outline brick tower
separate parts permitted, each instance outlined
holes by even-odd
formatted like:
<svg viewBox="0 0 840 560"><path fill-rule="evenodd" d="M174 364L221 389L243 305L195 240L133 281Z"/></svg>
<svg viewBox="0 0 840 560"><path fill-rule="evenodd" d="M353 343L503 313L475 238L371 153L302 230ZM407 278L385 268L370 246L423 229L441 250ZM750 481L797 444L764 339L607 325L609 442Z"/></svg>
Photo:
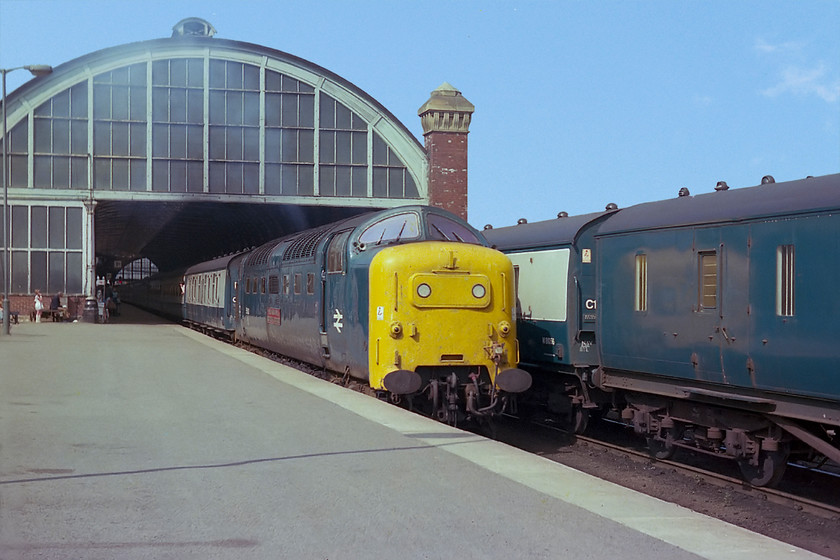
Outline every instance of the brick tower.
<svg viewBox="0 0 840 560"><path fill-rule="evenodd" d="M467 215L467 137L474 105L464 98L461 93L448 83L444 83L432 92L430 98L418 111L423 129L426 149L429 160L429 186L430 204L448 210L466 220Z"/></svg>

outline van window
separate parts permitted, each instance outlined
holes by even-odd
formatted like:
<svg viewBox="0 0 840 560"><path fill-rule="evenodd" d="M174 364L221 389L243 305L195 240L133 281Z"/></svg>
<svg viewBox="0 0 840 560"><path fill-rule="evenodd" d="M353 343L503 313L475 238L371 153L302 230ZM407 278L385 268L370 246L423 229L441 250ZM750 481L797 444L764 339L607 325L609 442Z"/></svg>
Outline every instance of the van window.
<svg viewBox="0 0 840 560"><path fill-rule="evenodd" d="M715 309L717 305L718 270L716 251L699 252L699 310L710 309Z"/></svg>

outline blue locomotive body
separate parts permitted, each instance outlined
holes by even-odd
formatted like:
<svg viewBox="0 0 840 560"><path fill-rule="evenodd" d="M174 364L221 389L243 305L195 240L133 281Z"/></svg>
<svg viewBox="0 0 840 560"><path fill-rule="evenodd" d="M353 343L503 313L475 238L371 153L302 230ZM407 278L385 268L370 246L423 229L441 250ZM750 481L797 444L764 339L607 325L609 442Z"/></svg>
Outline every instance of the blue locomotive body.
<svg viewBox="0 0 840 560"><path fill-rule="evenodd" d="M649 441L656 456L667 456L677 447L689 447L737 459L746 478L755 484L772 484L779 479L789 452L818 453L840 462L836 431L840 424L840 356L835 345L840 328L840 302L833 277L840 271L840 174L817 178L688 196L582 217L565 227L556 225L572 218L486 231L487 240L510 255L518 269L520 298L524 304L518 319L523 361L554 383L549 403L564 403L582 430L587 409L610 405L622 408L622 417ZM554 275L526 278L531 266L557 251L569 251L568 274L557 267ZM566 321L556 320L559 293L565 298Z"/></svg>

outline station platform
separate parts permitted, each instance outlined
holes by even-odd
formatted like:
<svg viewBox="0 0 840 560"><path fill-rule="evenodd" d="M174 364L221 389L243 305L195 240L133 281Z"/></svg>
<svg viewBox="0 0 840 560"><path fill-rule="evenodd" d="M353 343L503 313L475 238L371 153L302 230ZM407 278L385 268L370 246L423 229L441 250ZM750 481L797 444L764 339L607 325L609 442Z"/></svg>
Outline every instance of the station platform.
<svg viewBox="0 0 840 560"><path fill-rule="evenodd" d="M823 558L817 555L612 484L495 441L454 429L127 307L111 324L63 323L14 324L10 337L0 337L0 559L35 559L424 559L699 559L753 560Z"/></svg>

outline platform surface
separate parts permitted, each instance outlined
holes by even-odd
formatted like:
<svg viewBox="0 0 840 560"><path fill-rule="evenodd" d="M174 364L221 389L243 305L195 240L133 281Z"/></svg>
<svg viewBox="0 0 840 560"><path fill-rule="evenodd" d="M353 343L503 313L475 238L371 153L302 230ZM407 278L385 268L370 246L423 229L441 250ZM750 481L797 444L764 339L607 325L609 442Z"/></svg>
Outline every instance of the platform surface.
<svg viewBox="0 0 840 560"><path fill-rule="evenodd" d="M0 559L390 559L468 559L555 558L640 560L822 558L806 551L617 486L497 442L456 430L129 308L113 324L49 323L13 325L11 337L0 337Z"/></svg>

